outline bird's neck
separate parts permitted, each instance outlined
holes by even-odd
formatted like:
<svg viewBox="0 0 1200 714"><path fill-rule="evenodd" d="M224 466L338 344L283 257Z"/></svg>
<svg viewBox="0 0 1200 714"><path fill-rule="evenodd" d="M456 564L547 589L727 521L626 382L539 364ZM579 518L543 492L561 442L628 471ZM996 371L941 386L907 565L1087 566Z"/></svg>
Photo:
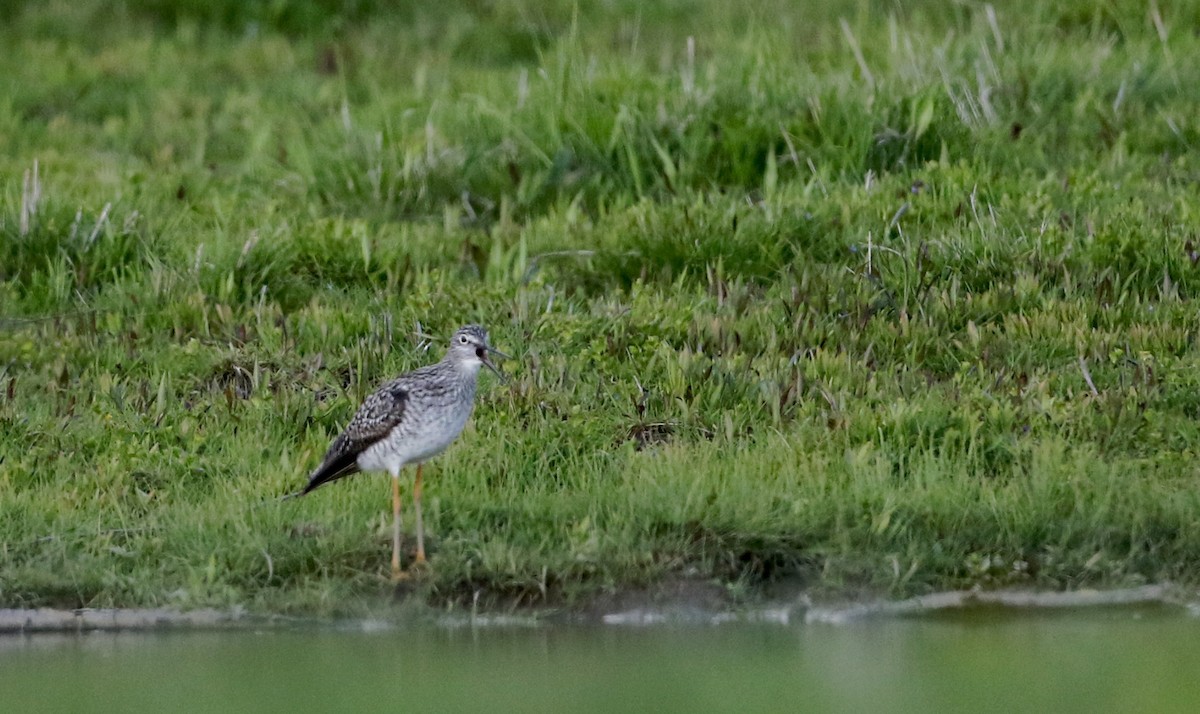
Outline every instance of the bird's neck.
<svg viewBox="0 0 1200 714"><path fill-rule="evenodd" d="M476 378L482 366L482 362L478 360L464 360L447 357L446 362L455 372L461 375L465 378Z"/></svg>

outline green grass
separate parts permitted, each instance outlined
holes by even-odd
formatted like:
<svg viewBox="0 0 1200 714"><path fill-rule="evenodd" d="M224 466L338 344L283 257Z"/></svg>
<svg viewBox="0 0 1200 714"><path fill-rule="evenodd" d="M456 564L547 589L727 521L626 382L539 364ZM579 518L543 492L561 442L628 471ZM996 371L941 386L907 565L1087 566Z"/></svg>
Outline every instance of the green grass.
<svg viewBox="0 0 1200 714"><path fill-rule="evenodd" d="M1109 586L1166 580L1198 585L1200 568L1200 350L1197 113L1200 6L1183 3L811 3L463 1L395 12L376 2L196 2L7 3L0 14L0 402L0 606L242 605L261 611L344 612L385 599L390 516L387 478L360 476L291 502L272 500L299 487L362 397L383 379L441 356L418 337L479 320L513 359L506 387L485 375L472 427L429 470L426 505L434 568L419 592L432 605L580 603L593 594L683 577L715 580L743 598L776 581L801 582L819 592L903 595L971 585Z"/></svg>

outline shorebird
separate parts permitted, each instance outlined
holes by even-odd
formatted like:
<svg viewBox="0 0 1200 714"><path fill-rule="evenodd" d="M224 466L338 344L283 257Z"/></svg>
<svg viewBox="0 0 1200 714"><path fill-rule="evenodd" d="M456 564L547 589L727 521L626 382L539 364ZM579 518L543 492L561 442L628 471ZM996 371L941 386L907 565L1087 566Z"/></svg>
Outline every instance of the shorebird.
<svg viewBox="0 0 1200 714"><path fill-rule="evenodd" d="M400 473L406 465L416 465L412 497L414 506L417 546L414 567L426 563L421 505L423 463L444 451L460 434L472 412L480 367L486 366L503 381L504 377L489 356L508 357L489 345L487 331L479 325L467 325L455 331L449 348L441 361L402 375L386 383L365 399L345 430L332 442L321 464L310 476L307 485L295 496L302 496L325 484L359 472L387 471L392 477L393 547L391 563L393 579L400 579L401 508Z"/></svg>

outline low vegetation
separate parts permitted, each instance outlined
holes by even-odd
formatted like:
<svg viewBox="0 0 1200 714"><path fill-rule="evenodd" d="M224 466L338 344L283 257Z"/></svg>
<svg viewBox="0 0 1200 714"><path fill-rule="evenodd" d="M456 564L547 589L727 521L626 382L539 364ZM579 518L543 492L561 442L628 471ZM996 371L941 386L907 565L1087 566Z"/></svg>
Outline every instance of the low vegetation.
<svg viewBox="0 0 1200 714"><path fill-rule="evenodd" d="M783 581L824 593L910 594L972 585L1065 588L1170 580L1194 586L1200 567L1200 350L1198 202L1200 152L1198 6L1176 3L793 2L476 0L391 9L385 2L10 2L0 13L0 500L0 606L245 606L258 611L329 613L373 606L387 593L390 505L387 478L359 476L287 503L360 400L382 379L440 357L443 339L460 323L482 321L511 359L505 386L485 374L472 427L427 470L426 517L433 566L415 592L435 606L580 604L593 595L683 578L719 583L736 600Z"/></svg>

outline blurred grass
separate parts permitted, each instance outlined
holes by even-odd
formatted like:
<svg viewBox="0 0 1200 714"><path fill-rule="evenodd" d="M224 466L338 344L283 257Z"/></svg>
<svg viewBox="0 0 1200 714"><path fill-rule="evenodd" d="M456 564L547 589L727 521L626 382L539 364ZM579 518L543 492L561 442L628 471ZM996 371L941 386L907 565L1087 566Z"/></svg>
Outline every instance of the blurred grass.
<svg viewBox="0 0 1200 714"><path fill-rule="evenodd" d="M513 360L508 387L485 380L473 426L432 468L427 500L434 568L423 595L433 603L542 604L679 577L716 579L737 598L784 579L829 592L913 593L978 584L1064 587L1194 579L1200 560L1197 430L1197 166L1198 5L1133 3L661 2L243 2L6 2L0 13L0 360L0 605L227 605L304 612L342 611L386 592L387 480L362 476L285 505L270 500L299 486L362 396L387 377L440 356L414 335L480 320Z"/></svg>

